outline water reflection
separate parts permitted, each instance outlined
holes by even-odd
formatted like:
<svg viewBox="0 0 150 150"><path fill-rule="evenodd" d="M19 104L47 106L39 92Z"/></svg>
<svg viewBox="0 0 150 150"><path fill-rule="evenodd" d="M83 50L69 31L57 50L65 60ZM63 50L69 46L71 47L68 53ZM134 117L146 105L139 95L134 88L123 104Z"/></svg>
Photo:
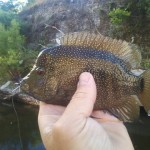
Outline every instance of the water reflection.
<svg viewBox="0 0 150 150"><path fill-rule="evenodd" d="M22 141L23 149L26 150L44 150L44 147L41 141L40 135L39 133L37 121L37 117L38 109L35 107L31 106L27 106L16 104L15 103L15 107L17 111L20 125L20 133ZM19 137L17 121L15 113L13 108L11 104L0 104L0 149L5 150L19 150L21 149L21 145Z"/></svg>
<svg viewBox="0 0 150 150"><path fill-rule="evenodd" d="M21 136L23 147L24 150L45 150L40 137L37 121L38 108L33 106L25 105L15 104L15 107L18 113L19 120L20 124L20 128ZM13 108L11 104L0 104L0 150L19 150L21 149L21 145L19 141L19 136L17 122L16 116ZM136 150L149 150L150 148L150 118L148 118L144 111L145 110L141 110L141 114L140 121L133 123L127 123L125 124L129 132L131 138L133 142L135 149Z"/></svg>
<svg viewBox="0 0 150 150"><path fill-rule="evenodd" d="M141 109L140 118L138 122L131 123L127 123L125 124L127 128L133 143L135 148L135 150L150 150L150 116L149 118L142 107Z"/></svg>

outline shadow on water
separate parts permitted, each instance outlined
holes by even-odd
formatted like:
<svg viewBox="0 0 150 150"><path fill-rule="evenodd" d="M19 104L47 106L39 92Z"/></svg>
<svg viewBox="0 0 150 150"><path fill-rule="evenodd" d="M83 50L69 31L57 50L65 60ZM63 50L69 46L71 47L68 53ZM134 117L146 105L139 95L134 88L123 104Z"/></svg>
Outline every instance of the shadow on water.
<svg viewBox="0 0 150 150"><path fill-rule="evenodd" d="M23 150L45 150L41 140L37 122L38 108L33 106L17 104L15 104L15 107L17 111L19 119L20 125L20 130L23 147ZM20 150L21 148L19 137L17 122L17 120L12 104L0 104L0 150ZM141 111L140 121L132 123L127 123L125 124L127 128L135 148L135 150L149 150L150 148L150 118L148 118L146 114L142 108Z"/></svg>
<svg viewBox="0 0 150 150"><path fill-rule="evenodd" d="M20 133L22 142L23 150L45 150L41 140L37 122L37 118L38 110L36 107L27 105L15 104L16 112L17 110L20 126ZM19 137L17 120L12 104L0 104L0 150L21 150L21 145Z"/></svg>

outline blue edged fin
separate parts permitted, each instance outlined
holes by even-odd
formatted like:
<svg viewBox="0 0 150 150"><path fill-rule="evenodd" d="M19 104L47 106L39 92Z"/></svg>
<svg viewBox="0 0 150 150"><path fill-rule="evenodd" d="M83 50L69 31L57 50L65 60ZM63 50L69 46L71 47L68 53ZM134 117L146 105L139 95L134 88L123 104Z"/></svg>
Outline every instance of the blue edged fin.
<svg viewBox="0 0 150 150"><path fill-rule="evenodd" d="M123 106L119 107L121 106L115 108L114 106L114 108L110 108L108 111L118 118L120 120L124 122L130 122L134 121L138 119L140 113L139 104L134 96L129 96L131 97L127 97L127 101L125 102Z"/></svg>
<svg viewBox="0 0 150 150"><path fill-rule="evenodd" d="M112 53L121 59L124 60L129 67L129 69L133 69L138 68L140 67L141 59L141 55L139 51L137 50L136 46L132 45L132 44L125 41L115 39L109 38L111 37L106 37L100 34L96 34L87 32L73 32L75 33L70 33L60 37L60 45L66 45L79 46L86 47L99 50L104 50L108 51Z"/></svg>

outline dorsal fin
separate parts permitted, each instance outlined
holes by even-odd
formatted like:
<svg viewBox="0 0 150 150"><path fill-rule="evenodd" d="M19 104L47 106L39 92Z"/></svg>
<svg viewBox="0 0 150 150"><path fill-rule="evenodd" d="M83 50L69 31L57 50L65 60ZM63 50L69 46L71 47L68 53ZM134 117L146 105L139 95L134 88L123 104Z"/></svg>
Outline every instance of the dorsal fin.
<svg viewBox="0 0 150 150"><path fill-rule="evenodd" d="M139 68L140 66L141 59L141 55L139 51L131 47L133 46L125 41L115 39L109 38L111 37L106 37L100 34L97 34L85 32L73 32L75 33L71 33L67 34L60 38L60 44L63 45L72 45L77 46L90 47L99 50L105 50L110 52L117 56L121 59L125 61L131 70L132 69Z"/></svg>

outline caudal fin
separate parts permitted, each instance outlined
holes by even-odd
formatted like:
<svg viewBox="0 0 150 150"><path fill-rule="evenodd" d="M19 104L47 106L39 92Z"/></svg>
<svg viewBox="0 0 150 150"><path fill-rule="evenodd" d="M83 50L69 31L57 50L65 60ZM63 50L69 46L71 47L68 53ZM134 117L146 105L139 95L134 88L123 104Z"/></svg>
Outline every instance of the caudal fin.
<svg viewBox="0 0 150 150"><path fill-rule="evenodd" d="M150 115L150 70L145 71L142 75L143 76L141 80L141 92L140 92L138 97L139 97L140 100L143 105L145 110L147 111L148 115Z"/></svg>

